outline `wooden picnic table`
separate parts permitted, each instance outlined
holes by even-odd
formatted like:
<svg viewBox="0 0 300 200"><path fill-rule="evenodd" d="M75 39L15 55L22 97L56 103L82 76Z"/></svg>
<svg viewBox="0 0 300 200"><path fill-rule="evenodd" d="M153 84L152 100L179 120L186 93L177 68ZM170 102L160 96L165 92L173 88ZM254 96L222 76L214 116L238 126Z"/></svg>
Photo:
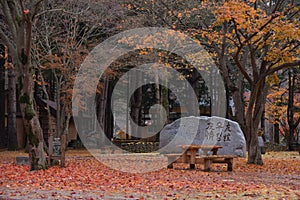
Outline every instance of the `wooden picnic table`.
<svg viewBox="0 0 300 200"><path fill-rule="evenodd" d="M190 169L195 169L195 164L204 164L204 171L210 171L210 165L213 163L222 163L227 164L227 169L228 171L232 171L233 167L233 159L237 157L234 155L218 155L218 149L222 148L222 146L212 145L179 145L183 152L182 153L178 153L166 154L165 155L168 159L168 168L173 168L173 163L186 163L190 165ZM204 153L204 155L199 155L198 152L200 148ZM213 151L212 156L207 153L211 151Z"/></svg>
<svg viewBox="0 0 300 200"><path fill-rule="evenodd" d="M191 151L195 152L194 151L198 152L200 148L204 153L206 155L208 155L208 152L212 151L213 153L213 155L217 155L218 149L223 148L222 146L212 145L179 145L178 147L182 148L184 151L193 152Z"/></svg>
<svg viewBox="0 0 300 200"><path fill-rule="evenodd" d="M182 148L183 150L183 155L182 153L183 161L183 162L187 163L188 161L189 160L190 168L191 169L195 169L196 160L196 156L198 155L199 148L200 149L205 153L203 154L208 155L208 152L212 151L213 153L213 155L217 155L218 149L223 148L222 146L212 145L179 145L178 147ZM191 159L187 159L189 155L190 158Z"/></svg>

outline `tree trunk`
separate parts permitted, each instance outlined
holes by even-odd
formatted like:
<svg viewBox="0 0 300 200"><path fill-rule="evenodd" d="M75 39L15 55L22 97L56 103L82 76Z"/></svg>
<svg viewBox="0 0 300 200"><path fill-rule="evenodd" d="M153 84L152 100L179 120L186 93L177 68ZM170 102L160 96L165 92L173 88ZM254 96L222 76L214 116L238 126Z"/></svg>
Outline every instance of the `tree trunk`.
<svg viewBox="0 0 300 200"><path fill-rule="evenodd" d="M161 80L164 82L161 91L162 105L165 110L166 114L166 119L169 119L169 97L168 84L167 80ZM162 128L164 125L164 124L160 124ZM159 116L162 118L160 119L163 119L163 116ZM199 93L198 91L198 96L196 97L199 97ZM165 123L162 121L161 121L161 123ZM199 109L199 105L198 108L195 109ZM194 88L193 88L194 90L196 89ZM168 121L165 122L168 123ZM197 85L199 85L198 83Z"/></svg>
<svg viewBox="0 0 300 200"><path fill-rule="evenodd" d="M0 147L5 147L7 144L6 140L5 127L5 88L5 50L5 46L1 44L0 45Z"/></svg>
<svg viewBox="0 0 300 200"><path fill-rule="evenodd" d="M132 129L131 135L132 135L137 138L140 138L139 127L141 119L141 114L140 116L142 105L142 87L137 88L137 87L141 81L141 73L137 71L136 70L135 78L134 76L132 80L129 81L132 83L132 88L136 89L133 95L130 97L131 111L130 115L132 119L132 123L135 123L131 125Z"/></svg>
<svg viewBox="0 0 300 200"><path fill-rule="evenodd" d="M263 165L263 163L261 153L261 149L259 147L258 142L258 138L257 131L255 134L253 129L252 128L251 138L250 136L249 142L247 142L248 146L248 164L254 164Z"/></svg>
<svg viewBox="0 0 300 200"><path fill-rule="evenodd" d="M279 132L280 131L279 128L279 121L278 123L279 119L276 119L276 123L274 125L274 143L279 144L280 143Z"/></svg>
<svg viewBox="0 0 300 200"><path fill-rule="evenodd" d="M199 72L196 70L194 70L190 73L193 73L190 75L192 76L188 78L189 81L195 93L195 94L199 100L200 94L200 86L199 82L200 76Z"/></svg>
<svg viewBox="0 0 300 200"><path fill-rule="evenodd" d="M247 164L256 164L261 165L263 164L261 155L261 151L258 144L258 133L257 131L258 127L255 127L252 118L252 116L247 116L247 127L248 129L246 130L247 140L248 158Z"/></svg>
<svg viewBox="0 0 300 200"><path fill-rule="evenodd" d="M108 87L108 92L107 101L108 103L106 105L105 120L104 124L105 123L104 129L106 137L107 137L110 142L113 137L113 121L112 106L112 102L111 104L112 98L111 100L113 87L111 83L112 82L109 82Z"/></svg>
<svg viewBox="0 0 300 200"><path fill-rule="evenodd" d="M225 84L226 100L226 114L225 118L232 120L234 120L234 114L235 116L234 109L233 111L230 105L230 94L228 86Z"/></svg>
<svg viewBox="0 0 300 200"><path fill-rule="evenodd" d="M62 134L60 137L61 143L61 167L65 167L65 154L67 146L67 137L69 128L69 124L71 116L71 114L69 113L66 118L65 126Z"/></svg>
<svg viewBox="0 0 300 200"><path fill-rule="evenodd" d="M26 130L28 134L29 150L30 170L34 170L43 169L47 168L45 155L44 152L44 145L42 129L40 126L39 120L37 116L36 115L30 120L25 119L25 124Z"/></svg>
<svg viewBox="0 0 300 200"><path fill-rule="evenodd" d="M17 133L16 124L16 81L15 70L14 66L10 63L8 69L8 99L7 103L8 107L8 125L7 123L8 129L7 128L8 133L8 150L14 150L18 149Z"/></svg>
<svg viewBox="0 0 300 200"><path fill-rule="evenodd" d="M52 126L53 122L52 122L50 106L49 105L50 98L46 87L46 83L44 79L43 75L39 67L38 69L38 75L40 76L42 83L42 89L47 101L46 108L47 112L48 124L48 129L50 134L48 140L48 155L51 155L52 153L52 145L54 134L54 132ZM51 144L51 149L50 147Z"/></svg>
<svg viewBox="0 0 300 200"><path fill-rule="evenodd" d="M264 140L265 141L266 141L265 130L265 105L263 105L263 110L261 120L261 125L260 126L263 131L262 136L262 137Z"/></svg>
<svg viewBox="0 0 300 200"><path fill-rule="evenodd" d="M105 77L102 83L100 83L104 85L103 86L101 89L101 93L96 95L97 99L97 108L96 106L97 112L97 119L101 128L104 132L104 134L108 134L106 131L107 129L107 120L108 122L107 115L110 111L111 113L110 106L111 108L111 103L108 98L109 96L110 89L109 85L110 81L109 82L109 77ZM100 145L105 145L105 141L108 141L103 138L101 138ZM109 138L110 137L112 133L113 132L109 133L110 136L105 135ZM101 135L101 137L106 137L103 135ZM111 127L110 127L111 129L113 128Z"/></svg>
<svg viewBox="0 0 300 200"><path fill-rule="evenodd" d="M23 120L25 131L26 131L29 145L29 154L31 167L30 170L44 169L47 167L44 152L44 143L43 132L38 118L38 114L35 109L34 106L33 90L34 86L33 77L30 71L27 71L22 78L22 86L20 101L21 105L21 109L23 116Z"/></svg>
<svg viewBox="0 0 300 200"><path fill-rule="evenodd" d="M261 80L256 82L256 84L252 85L252 90L249 102L249 104L246 116L247 127L246 130L246 135L248 151L248 163L251 164L255 164L262 165L263 163L261 153L261 151L258 144L258 132L259 124L260 124L263 111L263 107L266 97L267 90L267 86L265 84L264 80Z"/></svg>
<svg viewBox="0 0 300 200"><path fill-rule="evenodd" d="M295 147L293 145L295 142L296 141L294 136L295 132L295 128L294 117L294 90L295 80L294 76L293 69L289 69L288 78L289 76L288 83L288 107L287 112L288 118L289 132L287 140L287 145L289 150L293 151Z"/></svg>
<svg viewBox="0 0 300 200"><path fill-rule="evenodd" d="M237 72L236 82L235 86L228 87L232 96L234 104L235 114L234 118L239 124L245 135L247 128L246 128L245 109L244 94L243 95L244 90L243 85L243 77L240 72ZM246 135L245 136L247 139Z"/></svg>
<svg viewBox="0 0 300 200"><path fill-rule="evenodd" d="M56 88L55 89L55 94L56 112L56 131L55 136L56 138L61 136L61 104L60 97L61 99L61 78L59 77L58 76L54 68L52 71L52 72L54 75Z"/></svg>
<svg viewBox="0 0 300 200"><path fill-rule="evenodd" d="M20 97L21 109L23 117L24 127L25 131L28 135L30 150L29 157L30 155L31 169L32 170L46 167L46 161L44 155L43 142L43 136L38 117L33 105L34 101L33 96L33 89L34 91L31 57L32 35L32 31L34 20L34 18L38 11L42 1L30 1L30 3L25 6L23 1L1 1L0 6L6 12L1 12L4 16L3 22L5 23L7 30L12 35L9 36L0 29L0 33L5 43L9 48L9 52L12 57L12 61L14 65L18 70L18 75L22 79L20 83ZM28 13L24 13L24 8L25 8L31 11Z"/></svg>

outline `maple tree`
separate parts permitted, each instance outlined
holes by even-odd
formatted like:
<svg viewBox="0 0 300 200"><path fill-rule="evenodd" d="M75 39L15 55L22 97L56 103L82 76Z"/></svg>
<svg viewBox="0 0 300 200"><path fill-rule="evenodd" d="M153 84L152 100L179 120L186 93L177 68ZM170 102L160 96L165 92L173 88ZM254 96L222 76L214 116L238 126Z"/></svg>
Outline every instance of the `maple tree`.
<svg viewBox="0 0 300 200"><path fill-rule="evenodd" d="M44 168L46 165L46 161L44 155L44 146L43 135L39 120L34 107L33 89L34 89L33 73L31 59L32 31L35 17L43 0L29 1L24 1L0 1L1 13L5 27L0 29L1 41L9 48L9 54L12 58L12 62L17 75L19 77L20 97L21 108L26 132L28 135L30 147L29 151L32 165L32 169Z"/></svg>
<svg viewBox="0 0 300 200"><path fill-rule="evenodd" d="M239 122L246 136L247 145L249 152L248 163L262 164L261 155L258 146L258 130L261 119L268 90L268 85L265 80L275 72L285 68L297 66L300 64L299 53L299 2L278 0L279 1L267 1L253 0L245 1L233 0L231 1L206 1L198 2L188 1L184 2L180 1L176 2L164 1L139 1L131 2L126 6L138 16L152 16L145 22L154 25L162 24L171 28L188 33L205 45L218 65L225 83L227 94L227 103L230 95L232 96L236 112L234 116L228 116ZM246 88L250 93L249 102L245 103L243 95Z"/></svg>
<svg viewBox="0 0 300 200"><path fill-rule="evenodd" d="M286 117L287 111L287 100L286 93L287 95L287 90L286 88L276 87L271 87L269 91L270 92L267 96L266 107L266 116L271 124L274 124L274 142L278 144L280 143L279 136L279 134L285 136L284 132L288 130L287 123L287 115ZM280 125L282 128L284 129L280 129Z"/></svg>
<svg viewBox="0 0 300 200"><path fill-rule="evenodd" d="M62 159L61 166L64 166L64 156L67 143L67 136L69 128L69 124L71 119L72 89L74 80L80 64L87 53L84 43L89 34L79 29L79 19L82 13L75 5L79 2L64 2L63 4L52 1L47 1L47 4L42 5L43 12L39 13L37 17L40 19L34 27L33 48L33 63L36 67L38 74L35 78L35 81L42 92L43 93L38 96L47 100L48 124L53 124L48 102L51 100L55 102L55 123L56 127L55 132L50 127L49 146L49 154L52 154L53 138L60 138L62 149L61 147ZM52 87L50 87L50 82L52 82ZM81 38L79 34L84 35ZM83 4L81 8L83 10Z"/></svg>
<svg viewBox="0 0 300 200"><path fill-rule="evenodd" d="M288 76L288 104L287 113L288 117L289 133L288 143L290 151L291 150L297 150L294 148L296 148L299 138L298 139L299 136L296 129L300 123L300 112L299 108L300 104L298 100L299 100L299 90L298 92L299 86L299 66L297 69L296 67L294 68L289 69Z"/></svg>
<svg viewBox="0 0 300 200"><path fill-rule="evenodd" d="M266 108L266 116L273 125L274 123L275 134L274 138L276 143L279 143L279 133L284 136L288 147L290 149L293 142L297 142L297 131L295 130L299 123L300 114L298 110L299 104L298 100L299 96L298 90L295 88L291 88L291 86L295 87L295 83L298 81L296 72L292 78L291 75L291 70L289 69L277 74L274 74L271 80L269 79L266 81L272 81L268 84L272 84L270 86L269 94L267 95ZM294 68L293 71L297 71L297 68Z"/></svg>
<svg viewBox="0 0 300 200"><path fill-rule="evenodd" d="M279 70L289 67L298 66L300 62L298 54L299 50L299 39L300 33L298 28L299 24L299 13L300 5L292 1L290 2L277 1L273 4L269 6L262 1L239 1L235 0L229 2L225 1L205 4L204 9L210 10L214 17L215 21L207 25L200 31L203 43L213 52L216 57L227 88L233 98L237 112L236 119L241 126L246 136L248 151L248 163L262 164L261 155L258 145L258 130L268 89L266 82L266 78ZM244 107L242 95L243 91L242 85L245 80L251 92L247 107Z"/></svg>
<svg viewBox="0 0 300 200"><path fill-rule="evenodd" d="M32 166L32 169L45 168L46 164L43 150L45 145L42 130L38 118L33 96L34 84L40 85L47 100L50 100L49 95L55 96L57 116L56 120L57 132L50 134L58 137L65 135L71 115L71 108L72 84L78 68L82 60L87 52L87 48L93 47L93 42L97 43L116 31L119 31L119 26L116 20L121 17L122 13L118 4L104 0L100 2L89 2L81 1L63 2L52 0L40 0L38 1L1 1L1 16L3 16L2 24L0 33L2 42L7 46L19 78L19 83L23 117L31 149L33 149L29 151L31 159L39 162ZM49 73L54 76L56 87L55 94L50 94L47 90L47 80L44 76ZM34 155L40 157L35 160ZM47 105L48 111L50 111L48 103Z"/></svg>

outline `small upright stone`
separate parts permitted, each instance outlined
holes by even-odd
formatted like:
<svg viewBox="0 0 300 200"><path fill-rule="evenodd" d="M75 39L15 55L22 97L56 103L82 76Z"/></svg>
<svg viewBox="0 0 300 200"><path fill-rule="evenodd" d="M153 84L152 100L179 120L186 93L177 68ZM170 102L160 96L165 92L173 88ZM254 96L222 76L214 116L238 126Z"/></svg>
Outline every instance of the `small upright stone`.
<svg viewBox="0 0 300 200"><path fill-rule="evenodd" d="M16 164L21 165L29 165L29 157L25 156L17 156L16 159Z"/></svg>

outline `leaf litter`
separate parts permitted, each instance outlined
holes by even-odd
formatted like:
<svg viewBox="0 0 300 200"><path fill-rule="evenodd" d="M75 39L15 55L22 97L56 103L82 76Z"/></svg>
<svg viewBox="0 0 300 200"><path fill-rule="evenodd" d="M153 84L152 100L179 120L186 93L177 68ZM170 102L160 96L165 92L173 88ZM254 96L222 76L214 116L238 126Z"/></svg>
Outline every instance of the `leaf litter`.
<svg viewBox="0 0 300 200"><path fill-rule="evenodd" d="M189 170L188 165L182 164L174 164L174 169L163 168L157 171L152 172L135 174L122 172L111 168L103 164L83 151L71 151L67 152L66 166L64 169L57 166L51 167L45 170L33 171L29 171L29 166L19 165L15 164L14 159L18 153L12 153L0 152L0 199L26 199L30 198L35 199L247 199L251 198L256 199L300 199L300 156L295 152L267 152L263 158L264 162L263 166L252 165L246 164L246 158L238 158L234 160L234 167L233 172L226 172L226 165L218 164L212 165L212 172L203 172L203 165L197 165L197 170ZM146 167L167 162L160 155L159 157L152 156L151 161L137 163ZM122 162L113 162L128 167L135 167L131 158ZM149 159L145 155L145 160Z"/></svg>

